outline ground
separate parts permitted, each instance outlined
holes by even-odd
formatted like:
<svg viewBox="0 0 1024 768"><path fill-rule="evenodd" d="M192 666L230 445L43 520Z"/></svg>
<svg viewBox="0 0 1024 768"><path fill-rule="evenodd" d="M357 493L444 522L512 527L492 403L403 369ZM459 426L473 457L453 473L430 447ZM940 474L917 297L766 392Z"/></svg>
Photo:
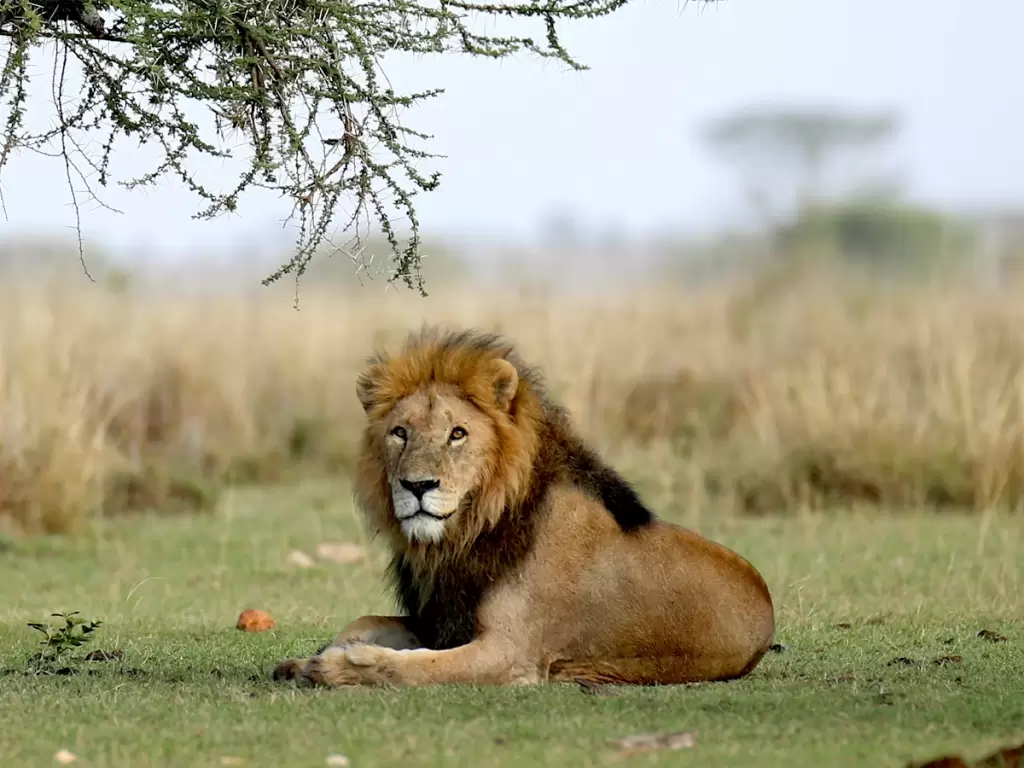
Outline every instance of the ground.
<svg viewBox="0 0 1024 768"><path fill-rule="evenodd" d="M108 521L77 538L0 540L0 713L0 757L5 765L53 765L55 752L66 748L86 766L323 766L329 755L346 755L352 768L400 763L404 766L602 765L624 757L609 740L641 732L693 730L697 739L693 748L627 756L635 765L897 766L949 752L975 757L1024 738L1024 531L1017 517L898 511L886 516L845 510L789 518L677 517L743 553L762 570L776 598L780 652L771 652L749 678L725 684L586 692L574 685L514 689L304 690L267 680L274 662L295 654L308 654L350 619L366 611L388 611L391 604L380 577L385 557L378 543L366 541L344 484L230 492L211 516L137 518ZM122 650L120 661L80 663L76 675L35 676L24 673L40 636L25 625L68 610L104 622L85 649ZM354 541L369 548L364 562L296 567L285 560L292 548L311 553L324 541ZM251 606L271 612L278 628L251 635L234 629L238 613Z"/></svg>

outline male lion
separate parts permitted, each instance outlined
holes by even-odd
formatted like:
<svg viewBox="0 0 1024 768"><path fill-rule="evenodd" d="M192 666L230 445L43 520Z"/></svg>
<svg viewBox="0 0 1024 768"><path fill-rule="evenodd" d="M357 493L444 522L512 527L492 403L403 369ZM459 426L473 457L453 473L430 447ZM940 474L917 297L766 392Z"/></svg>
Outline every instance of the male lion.
<svg viewBox="0 0 1024 768"><path fill-rule="evenodd" d="M524 364L507 341L475 330L449 334L426 328L410 337L398 357L376 356L358 380L357 395L368 417L355 481L357 501L375 530L386 534L392 553L390 572L404 616L364 616L347 625L333 642L310 659L285 659L274 671L274 679L298 679L322 685L473 683L518 684L574 680L627 684L671 684L739 678L752 671L770 646L774 630L773 602L761 574L741 556L691 531L656 519L629 485L578 438L565 411L547 398L538 373Z"/></svg>

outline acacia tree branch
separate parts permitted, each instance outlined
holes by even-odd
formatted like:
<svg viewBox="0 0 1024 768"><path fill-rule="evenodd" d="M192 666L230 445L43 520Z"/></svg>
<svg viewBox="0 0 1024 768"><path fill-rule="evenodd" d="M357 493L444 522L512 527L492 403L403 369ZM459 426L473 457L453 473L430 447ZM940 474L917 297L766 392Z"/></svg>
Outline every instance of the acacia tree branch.
<svg viewBox="0 0 1024 768"><path fill-rule="evenodd" d="M125 139L159 148L158 162L139 176L116 182L130 190L172 176L206 204L194 217L206 219L237 210L241 196L253 188L268 189L292 201L289 220L298 222L297 246L290 260L262 281L267 285L289 274L298 282L313 258L330 240L330 230L345 201L351 209L342 219L344 231L374 222L389 243L391 268L386 278L425 293L420 267L420 238L414 196L439 186L439 173L421 173L417 166L438 156L413 145L431 137L401 125L398 115L403 110L443 92L439 89L399 95L380 71L379 58L386 53L459 53L498 59L524 50L584 70L559 43L558 22L608 15L629 0L522 0L508 4L439 0L0 0L0 36L9 41L0 75L0 111L7 111L0 134L0 173L16 149L43 150L54 141L69 170L69 153L81 153L85 134L103 136L99 151L87 158L100 186L107 186L115 145ZM61 93L76 93L73 103L59 105L55 128L33 133L24 128L31 52L45 42L56 43L61 52ZM223 140L229 132L243 135L246 164L235 183L220 191L207 188L193 172L202 158L230 159L234 153ZM540 20L544 38L477 34L469 27L469 15ZM186 107L204 104L214 127L203 126L186 116ZM77 89L63 84L71 76L82 81Z"/></svg>

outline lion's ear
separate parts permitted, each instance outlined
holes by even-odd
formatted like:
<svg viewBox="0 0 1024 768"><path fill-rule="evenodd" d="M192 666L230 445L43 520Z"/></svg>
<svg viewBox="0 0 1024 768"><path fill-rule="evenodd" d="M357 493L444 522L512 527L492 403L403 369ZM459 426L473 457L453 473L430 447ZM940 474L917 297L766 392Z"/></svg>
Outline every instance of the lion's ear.
<svg viewBox="0 0 1024 768"><path fill-rule="evenodd" d="M519 377L516 368L505 359L500 358L493 361L493 377L492 382L496 405L503 410L507 410L515 396L518 388Z"/></svg>
<svg viewBox="0 0 1024 768"><path fill-rule="evenodd" d="M357 379L356 388L357 396L364 410L367 412L377 403L377 394L380 375L381 371L379 365L371 365L361 373Z"/></svg>

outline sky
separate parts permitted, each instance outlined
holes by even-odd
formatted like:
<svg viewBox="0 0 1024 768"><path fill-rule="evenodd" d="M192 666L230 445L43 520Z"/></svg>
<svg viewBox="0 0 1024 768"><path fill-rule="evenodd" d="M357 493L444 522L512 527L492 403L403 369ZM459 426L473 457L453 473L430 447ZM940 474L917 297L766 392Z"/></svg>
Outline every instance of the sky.
<svg viewBox="0 0 1024 768"><path fill-rule="evenodd" d="M431 148L448 156L433 165L444 174L439 189L418 196L418 215L425 232L480 237L529 237L554 213L568 214L589 230L635 235L672 231L708 231L734 218L743 205L733 174L700 144L697 131L708 120L734 109L760 103L823 104L866 109L895 108L904 120L895 155L914 198L950 207L1024 206L1024 101L1019 81L1024 70L1024 2L995 0L980 4L954 0L901 0L897 4L842 0L729 0L711 5L675 0L635 0L607 18L564 25L563 44L591 69L579 73L525 54L499 63L464 57L395 60L385 70L397 88L445 87L445 94L404 114L404 124L434 135ZM139 194L108 188L102 198L123 213L85 206L81 215L86 239L119 250L185 252L195 248L240 248L279 240L286 247L293 235L280 227L290 206L266 194L243 199L239 213L210 222L190 218L202 206L186 191L169 181ZM0 234L73 235L75 219L61 161L25 153L14 158L0 179L7 210ZM204 172L226 185L233 179L212 164ZM37 99L48 92L48 76L36 79ZM130 153L119 158L123 172L136 170ZM45 61L35 71L47 75Z"/></svg>

